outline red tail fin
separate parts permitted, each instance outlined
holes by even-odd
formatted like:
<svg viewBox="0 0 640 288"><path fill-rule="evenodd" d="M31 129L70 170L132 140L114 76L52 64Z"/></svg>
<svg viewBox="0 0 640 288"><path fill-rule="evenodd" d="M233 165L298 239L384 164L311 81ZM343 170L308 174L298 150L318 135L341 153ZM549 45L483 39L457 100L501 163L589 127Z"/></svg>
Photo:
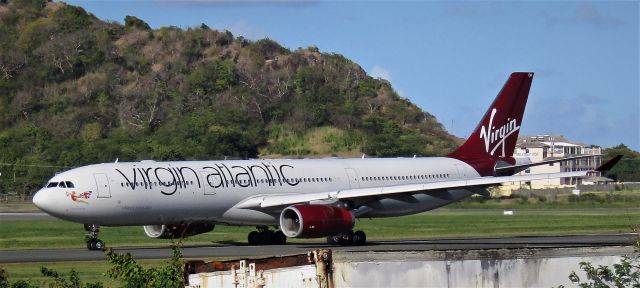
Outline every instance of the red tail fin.
<svg viewBox="0 0 640 288"><path fill-rule="evenodd" d="M464 161L474 167L481 175L486 176L493 174L494 168L498 161L513 162L512 156L514 151L533 76L532 72L513 72L498 95L481 120L475 130L469 137L464 144L447 156Z"/></svg>

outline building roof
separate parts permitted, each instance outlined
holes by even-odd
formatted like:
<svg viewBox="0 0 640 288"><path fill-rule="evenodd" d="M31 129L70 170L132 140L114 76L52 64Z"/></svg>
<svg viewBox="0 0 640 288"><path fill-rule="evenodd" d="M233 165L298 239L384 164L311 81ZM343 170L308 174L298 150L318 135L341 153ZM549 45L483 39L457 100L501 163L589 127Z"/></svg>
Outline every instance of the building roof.
<svg viewBox="0 0 640 288"><path fill-rule="evenodd" d="M551 146L540 142L522 142L517 144L517 147L522 148L541 148L547 147Z"/></svg>
<svg viewBox="0 0 640 288"><path fill-rule="evenodd" d="M586 144L578 142L568 140L565 136L561 135L523 135L518 137L517 143L517 147L529 148L538 147L538 148L541 146L530 146L524 147L525 143L541 143L548 146L576 147L585 147L592 148L600 146L590 144Z"/></svg>
<svg viewBox="0 0 640 288"><path fill-rule="evenodd" d="M571 147L584 147L584 145L574 144L573 143L554 141L556 142L540 142L549 146L554 146Z"/></svg>

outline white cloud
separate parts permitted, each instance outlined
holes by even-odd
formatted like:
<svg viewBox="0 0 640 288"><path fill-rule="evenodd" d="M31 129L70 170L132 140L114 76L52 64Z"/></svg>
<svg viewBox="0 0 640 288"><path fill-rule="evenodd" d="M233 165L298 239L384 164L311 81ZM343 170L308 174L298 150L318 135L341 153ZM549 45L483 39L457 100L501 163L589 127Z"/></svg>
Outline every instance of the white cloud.
<svg viewBox="0 0 640 288"><path fill-rule="evenodd" d="M626 24L626 22L614 16L602 14L595 6L589 3L584 3L576 8L574 15L566 16L551 14L546 11L542 13L543 18L548 26L586 23L598 28L614 28Z"/></svg>
<svg viewBox="0 0 640 288"><path fill-rule="evenodd" d="M391 82L391 75L389 71L385 69L378 65L374 65L372 69L371 70L370 75L375 78L379 78L384 79L390 82Z"/></svg>
<svg viewBox="0 0 640 288"><path fill-rule="evenodd" d="M242 36L248 39L252 40L256 40L261 39L266 37L266 33L260 29L250 25L246 20L240 20L235 22L230 25L222 26L227 30L231 32L236 36Z"/></svg>

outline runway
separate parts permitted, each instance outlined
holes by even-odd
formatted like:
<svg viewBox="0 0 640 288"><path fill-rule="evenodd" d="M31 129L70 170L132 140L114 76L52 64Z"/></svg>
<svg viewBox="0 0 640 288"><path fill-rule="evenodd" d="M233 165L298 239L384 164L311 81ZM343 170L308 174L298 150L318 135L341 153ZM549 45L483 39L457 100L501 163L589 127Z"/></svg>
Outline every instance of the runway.
<svg viewBox="0 0 640 288"><path fill-rule="evenodd" d="M310 250L323 248L344 251L414 251L437 250L456 250L534 248L590 247L595 246L630 246L640 237L638 233L626 233L624 234L569 235L508 237L500 238L456 238L425 240L383 241L372 241L363 246L332 246L322 242L312 243L296 243L284 245L258 246L223 244L218 244L203 246L184 246L182 251L184 258L205 259L228 258L232 257L245 258L276 256L305 253ZM56 262L61 261L85 261L106 259L101 251L91 251L80 249L49 249L15 250L0 251L0 263ZM167 259L172 255L169 247L152 248L138 247L120 247L113 250L122 253L130 253L137 259Z"/></svg>
<svg viewBox="0 0 640 288"><path fill-rule="evenodd" d="M34 220L53 219L57 219L45 213L41 212L2 212L4 213L0 213L0 221L5 220Z"/></svg>

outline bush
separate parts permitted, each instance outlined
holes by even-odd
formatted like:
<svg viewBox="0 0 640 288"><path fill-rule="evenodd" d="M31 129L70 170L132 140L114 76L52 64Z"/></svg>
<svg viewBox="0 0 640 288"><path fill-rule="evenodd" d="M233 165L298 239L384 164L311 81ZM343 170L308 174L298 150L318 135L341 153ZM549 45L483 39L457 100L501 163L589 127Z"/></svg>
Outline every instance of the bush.
<svg viewBox="0 0 640 288"><path fill-rule="evenodd" d="M216 45L221 46L226 46L233 42L233 35L231 32L227 31L223 32L225 33L221 33L216 41L215 40Z"/></svg>
<svg viewBox="0 0 640 288"><path fill-rule="evenodd" d="M121 280L121 287L132 288L145 287L156 288L173 288L184 287L184 277L181 259L182 255L177 245L180 244L172 245L172 256L163 266L145 269L132 257L130 253L122 254L117 253L109 248L104 251L108 261L112 264L112 268L106 273L109 277ZM83 283L76 270L72 269L66 278L58 272L45 267L41 267L41 274L49 278L54 282L49 284L50 287L63 288L102 288L103 284L99 282L89 283ZM0 268L0 288L34 288L39 287L22 280L12 283L9 282L6 271Z"/></svg>
<svg viewBox="0 0 640 288"><path fill-rule="evenodd" d="M140 19L134 16L127 15L124 20L125 24L125 28L135 28L143 30L150 31L151 29L149 25L147 23Z"/></svg>
<svg viewBox="0 0 640 288"><path fill-rule="evenodd" d="M580 268L587 274L587 281L582 281L575 271L572 271L569 277L570 281L577 284L581 287L585 288L594 287L640 287L640 239L634 243L634 252L630 255L623 256L619 263L613 265L613 268L608 266L598 265L597 267L589 262L579 262Z"/></svg>
<svg viewBox="0 0 640 288"><path fill-rule="evenodd" d="M62 7L55 11L53 19L56 24L58 24L59 29L63 31L74 31L84 29L91 24L92 17L82 8L80 7L68 5L63 5Z"/></svg>

